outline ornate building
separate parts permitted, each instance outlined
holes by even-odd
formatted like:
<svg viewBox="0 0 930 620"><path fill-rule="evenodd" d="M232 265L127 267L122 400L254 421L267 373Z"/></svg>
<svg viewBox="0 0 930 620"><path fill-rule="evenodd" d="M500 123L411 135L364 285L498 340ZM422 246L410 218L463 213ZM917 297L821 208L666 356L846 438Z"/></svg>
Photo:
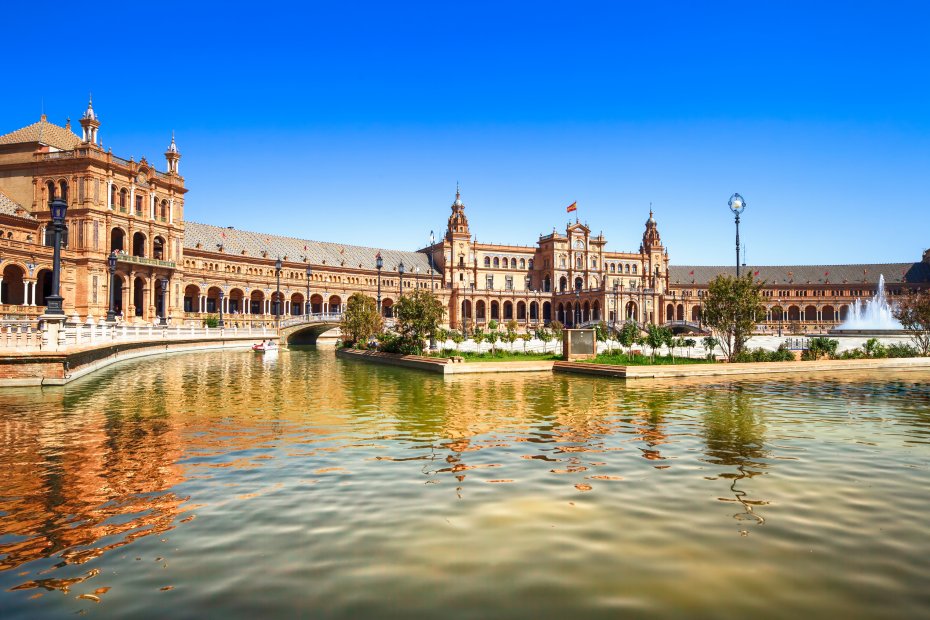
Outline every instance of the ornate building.
<svg viewBox="0 0 930 620"><path fill-rule="evenodd" d="M101 147L101 123L91 102L80 120L81 136L42 117L38 122L0 137L0 311L4 320L33 319L41 314L51 289L52 248L46 234L50 219L49 203L56 196L68 203L66 240L63 247L62 294L71 320L99 320L106 316L112 291L116 309L126 321L151 323L165 315L173 322L199 322L222 309L228 323L274 322L278 287L283 315L339 311L349 295L358 291L379 299L386 317L405 289L431 287L446 305L448 325L455 327L513 320L526 329L556 320L571 325L631 318L642 323L668 324L683 330L701 328L701 301L710 278L733 267L673 266L651 210L637 251L619 252L607 250L607 240L576 219L561 230L539 237L532 246L480 244L470 231L466 208L457 189L443 240L413 253L270 235L184 221L185 181L178 171L181 154L172 135L161 172L144 157L124 159ZM871 296L882 273L892 295L930 283L930 255L927 251L920 262L871 265L745 267L764 283L767 311L762 330L819 331L839 324L856 298ZM116 272L111 281L106 258L116 255ZM382 270L377 268L377 255L383 258Z"/></svg>

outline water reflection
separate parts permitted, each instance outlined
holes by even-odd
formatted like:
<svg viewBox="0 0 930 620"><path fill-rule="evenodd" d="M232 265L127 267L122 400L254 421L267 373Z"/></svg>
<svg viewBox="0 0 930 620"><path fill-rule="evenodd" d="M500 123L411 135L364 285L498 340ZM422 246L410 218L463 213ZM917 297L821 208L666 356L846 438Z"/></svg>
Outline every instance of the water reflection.
<svg viewBox="0 0 930 620"><path fill-rule="evenodd" d="M112 613L140 612L118 597L144 585L198 605L218 591L245 604L224 587L206 585L233 557L251 596L266 600L253 583L269 586L268 604L288 600L309 587L346 618L363 607L349 582L385 596L399 588L419 599L432 578L419 573L425 560L437 574L474 575L434 600L431 613L476 596L478 582L501 598L538 592L541 582L564 597L547 603L573 610L605 600L602 592L585 602L576 595L624 571L633 557L672 573L693 562L718 564L732 553L733 519L744 537L752 524L775 538L798 517L829 530L806 510L836 510L818 497L818 485L852 486L844 470L881 449L883 467L904 471L899 484L925 479L930 397L926 373L903 378L831 378L823 382L714 381L629 383L547 374L442 377L337 360L327 351L282 351L275 361L244 353L191 354L120 365L61 389L17 390L0 405L0 465L0 581L14 616L39 609L18 593L63 592L70 597L44 610L87 610L82 605L112 602ZM473 547L493 556L506 544L512 553L502 564L524 576L509 590L496 588L500 575L486 572L486 558L426 551L457 545L466 530ZM315 577L290 591L266 557L289 558L291 570ZM357 571L379 554L394 558L394 580ZM897 507L902 516L930 507L926 492ZM844 555L847 541L822 549L825 557ZM664 592L691 600L698 595L666 584ZM163 565L161 573L150 574L132 563ZM870 510L871 503L858 500L847 511ZM539 547L551 529L559 544ZM661 609L654 600L636 599L654 611ZM174 567L196 561L199 571ZM917 559L904 572L922 569ZM482 539L482 527L498 533ZM889 484L880 493L900 491Z"/></svg>

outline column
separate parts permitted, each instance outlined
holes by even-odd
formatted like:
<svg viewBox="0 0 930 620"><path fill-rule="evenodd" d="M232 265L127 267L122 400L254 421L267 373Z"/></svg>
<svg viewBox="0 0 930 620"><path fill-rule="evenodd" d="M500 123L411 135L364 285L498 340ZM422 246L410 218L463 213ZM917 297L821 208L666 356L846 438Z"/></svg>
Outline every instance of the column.
<svg viewBox="0 0 930 620"><path fill-rule="evenodd" d="M2 270L0 270L0 305L4 304L2 293L2 287L3 281Z"/></svg>
<svg viewBox="0 0 930 620"><path fill-rule="evenodd" d="M156 217L155 210L155 204L156 204L154 192L150 194L150 219L154 221Z"/></svg>
<svg viewBox="0 0 930 620"><path fill-rule="evenodd" d="M35 281L31 281L27 283L26 291L27 297L26 301L28 306L35 306Z"/></svg>
<svg viewBox="0 0 930 620"><path fill-rule="evenodd" d="M201 293L199 301L199 312L203 314L206 310L206 295Z"/></svg>
<svg viewBox="0 0 930 620"><path fill-rule="evenodd" d="M107 179L106 196L106 202L110 210L114 209L114 205L112 202L112 179Z"/></svg>
<svg viewBox="0 0 930 620"><path fill-rule="evenodd" d="M169 223L173 223L174 203L174 198L169 199L169 213L168 215Z"/></svg>

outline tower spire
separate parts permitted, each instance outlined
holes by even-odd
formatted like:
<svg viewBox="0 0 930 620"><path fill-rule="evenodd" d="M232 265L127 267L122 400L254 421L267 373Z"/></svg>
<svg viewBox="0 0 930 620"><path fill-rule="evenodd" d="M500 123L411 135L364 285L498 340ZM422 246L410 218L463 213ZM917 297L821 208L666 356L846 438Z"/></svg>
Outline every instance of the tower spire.
<svg viewBox="0 0 930 620"><path fill-rule="evenodd" d="M80 120L83 132L83 142L93 145L98 145L98 133L100 122L93 108L92 101L92 94L89 94L89 99L88 106Z"/></svg>
<svg viewBox="0 0 930 620"><path fill-rule="evenodd" d="M165 154L168 171L167 169L168 174L179 174L178 167L178 163L181 157L181 155L175 141L175 134L173 129L172 132L172 136L170 144Z"/></svg>

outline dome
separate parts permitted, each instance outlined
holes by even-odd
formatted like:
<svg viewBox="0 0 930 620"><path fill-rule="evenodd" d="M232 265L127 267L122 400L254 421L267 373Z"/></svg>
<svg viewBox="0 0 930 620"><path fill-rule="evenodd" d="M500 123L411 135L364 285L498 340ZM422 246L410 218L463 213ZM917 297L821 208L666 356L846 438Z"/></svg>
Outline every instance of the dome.
<svg viewBox="0 0 930 620"><path fill-rule="evenodd" d="M653 216L653 212L651 209L648 220L644 223L647 227L656 225L656 222Z"/></svg>
<svg viewBox="0 0 930 620"><path fill-rule="evenodd" d="M172 136L171 142L168 148L168 152L171 153L177 153L179 152L175 142L175 139L173 133Z"/></svg>

